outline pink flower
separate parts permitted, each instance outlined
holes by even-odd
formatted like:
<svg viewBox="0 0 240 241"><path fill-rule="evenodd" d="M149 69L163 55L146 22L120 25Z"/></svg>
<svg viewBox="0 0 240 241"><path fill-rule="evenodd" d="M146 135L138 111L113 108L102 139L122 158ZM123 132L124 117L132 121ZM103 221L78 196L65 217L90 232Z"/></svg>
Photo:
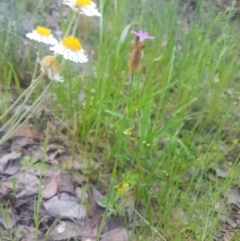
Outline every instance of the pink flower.
<svg viewBox="0 0 240 241"><path fill-rule="evenodd" d="M140 41L142 41L143 43L144 39L148 39L152 40L156 37L152 36L149 36L147 32L145 32L142 30L141 30L138 32L137 32L133 30L131 30L130 33L136 36L139 40Z"/></svg>

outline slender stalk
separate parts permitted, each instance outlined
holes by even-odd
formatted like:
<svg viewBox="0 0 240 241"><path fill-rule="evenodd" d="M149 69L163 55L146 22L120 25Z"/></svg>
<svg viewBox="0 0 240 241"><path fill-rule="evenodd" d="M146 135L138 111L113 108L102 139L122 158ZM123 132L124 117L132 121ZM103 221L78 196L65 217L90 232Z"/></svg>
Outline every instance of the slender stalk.
<svg viewBox="0 0 240 241"><path fill-rule="evenodd" d="M133 211L142 219L144 223L150 227L152 231L153 231L162 239L160 240L166 241L166 239L160 234L158 230L147 221L138 211L137 213L137 210L132 207Z"/></svg>
<svg viewBox="0 0 240 241"><path fill-rule="evenodd" d="M34 71L33 72L32 79L34 80L36 76L37 72L37 68L40 60L39 57L39 49L37 53L36 52L37 56L37 60L35 62Z"/></svg>
<svg viewBox="0 0 240 241"><path fill-rule="evenodd" d="M80 17L80 16L78 13L77 19L73 28L72 35L73 36L75 36L77 28L79 23Z"/></svg>
<svg viewBox="0 0 240 241"><path fill-rule="evenodd" d="M123 136L125 125L126 120L128 112L129 105L128 105L130 94L131 96L132 87L134 78L134 74L131 75L131 80L130 85L128 91L127 97L125 110L124 113L123 121L121 130L121 134L118 147L117 155L119 156L119 155L122 145ZM116 165L117 166L116 162L115 161L114 170Z"/></svg>
<svg viewBox="0 0 240 241"><path fill-rule="evenodd" d="M64 36L65 39L69 34L72 26L72 24L73 24L76 17L76 13L74 12L69 24L68 28Z"/></svg>
<svg viewBox="0 0 240 241"><path fill-rule="evenodd" d="M123 137L126 120L128 112L128 107L129 101L131 94L134 77L134 74L131 75L131 80L130 85L128 91L126 103L122 125L120 134L118 146L116 160L114 164L114 166L112 174L111 181L110 185L108 198L106 208L107 209L110 203L111 196L113 192L114 182L116 175L117 168L120 158L120 152L121 150ZM106 211L105 211L101 222L100 225L97 237L97 241L98 240L103 229L104 224L107 217L108 212Z"/></svg>
<svg viewBox="0 0 240 241"><path fill-rule="evenodd" d="M32 87L28 93L27 94L23 102L20 106L20 108L17 113L14 114L3 126L0 130L1 131L5 130L9 125L11 126L19 117L20 116L24 106L27 102L36 88L39 83L40 79L39 79L36 84L37 85L32 86Z"/></svg>
<svg viewBox="0 0 240 241"><path fill-rule="evenodd" d="M4 118L13 108L17 105L24 96L29 95L31 95L27 92L31 91L30 94L32 91L30 90L34 90L37 84L39 84L40 81L44 74L42 73L37 79L32 81L31 85L23 92L11 106L6 110L2 116L0 116L0 120ZM3 129L2 127L1 130Z"/></svg>
<svg viewBox="0 0 240 241"><path fill-rule="evenodd" d="M28 120L27 116L31 113L34 113L43 100L47 94L51 86L52 82L53 81L51 81L40 96L27 111L23 113L17 121L16 121L2 138L0 141L0 144L2 144L11 137L14 133L15 132ZM24 119L25 117L25 121Z"/></svg>
<svg viewBox="0 0 240 241"><path fill-rule="evenodd" d="M71 27L73 24L73 22L76 17L75 13L74 12L72 19L71 17L70 23L67 30L65 35L64 37L65 39L68 35L70 31ZM78 13L77 20L76 19L75 24L73 28L72 34L70 35L75 36L78 25L80 18L79 14ZM63 71L64 65L66 61L64 60L66 59L63 59L60 65L60 74Z"/></svg>
<svg viewBox="0 0 240 241"><path fill-rule="evenodd" d="M46 134L46 138L44 142L43 156L42 156L40 169L39 182L39 189L37 198L34 203L34 221L36 229L37 230L39 230L40 222L41 224L42 219L39 219L40 205L41 207L43 196L43 189L40 187L42 187L44 178L43 171L44 164L46 160L47 152L47 144L48 146L50 131L51 125L48 121L47 125ZM38 241L38 232L36 232L36 235L35 240ZM47 88L50 87L51 83L50 81L50 83Z"/></svg>

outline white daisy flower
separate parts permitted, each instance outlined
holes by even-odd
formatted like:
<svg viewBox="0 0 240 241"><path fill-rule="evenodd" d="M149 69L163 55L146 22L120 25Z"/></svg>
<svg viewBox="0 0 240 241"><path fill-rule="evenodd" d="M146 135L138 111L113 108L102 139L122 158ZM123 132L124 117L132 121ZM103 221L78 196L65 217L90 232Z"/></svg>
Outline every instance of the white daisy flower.
<svg viewBox="0 0 240 241"><path fill-rule="evenodd" d="M76 38L72 36L69 36L64 39L58 44L54 46L50 47L50 50L54 51L54 54L58 54L63 56L64 58L65 59L70 60L77 63L84 63L88 62L88 58L87 57L84 53L85 52L82 48L82 46L79 40Z"/></svg>
<svg viewBox="0 0 240 241"><path fill-rule="evenodd" d="M54 45L58 44L58 41L52 36L51 31L50 29L41 26L37 26L37 27L33 32L25 34L27 35L25 36L31 39L36 41L45 43L46 44Z"/></svg>
<svg viewBox="0 0 240 241"><path fill-rule="evenodd" d="M70 7L75 11L79 13L84 14L88 16L101 16L101 15L97 8L95 3L90 0L62 0L62 3L69 6Z"/></svg>
<svg viewBox="0 0 240 241"><path fill-rule="evenodd" d="M62 83L64 81L63 77L59 75L60 67L58 62L57 59L52 56L49 55L45 57L40 61L41 69L41 71L47 75L49 79Z"/></svg>

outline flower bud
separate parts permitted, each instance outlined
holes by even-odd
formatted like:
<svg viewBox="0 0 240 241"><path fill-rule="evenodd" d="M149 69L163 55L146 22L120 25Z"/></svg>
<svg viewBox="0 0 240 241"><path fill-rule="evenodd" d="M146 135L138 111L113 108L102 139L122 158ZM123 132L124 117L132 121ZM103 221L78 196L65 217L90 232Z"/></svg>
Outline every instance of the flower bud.
<svg viewBox="0 0 240 241"><path fill-rule="evenodd" d="M131 54L130 59L128 63L128 66L132 74L135 74L141 68L141 64L143 56L143 51L142 51L145 47L145 45L140 41L136 41L134 45L134 48Z"/></svg>

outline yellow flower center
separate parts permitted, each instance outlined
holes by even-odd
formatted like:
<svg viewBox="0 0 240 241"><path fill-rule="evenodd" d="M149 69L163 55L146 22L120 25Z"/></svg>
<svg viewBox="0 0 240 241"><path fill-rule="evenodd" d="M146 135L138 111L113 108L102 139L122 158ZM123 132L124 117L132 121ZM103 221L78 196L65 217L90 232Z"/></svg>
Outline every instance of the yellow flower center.
<svg viewBox="0 0 240 241"><path fill-rule="evenodd" d="M38 34L45 36L50 36L51 34L51 30L47 28L39 26L37 26L36 31Z"/></svg>
<svg viewBox="0 0 240 241"><path fill-rule="evenodd" d="M91 5L91 3L92 5L91 0L76 0L76 4L78 7L82 7L86 5Z"/></svg>
<svg viewBox="0 0 240 241"><path fill-rule="evenodd" d="M62 40L62 44L64 47L69 49L73 51L80 51L82 48L80 41L76 38L72 36L70 36Z"/></svg>

